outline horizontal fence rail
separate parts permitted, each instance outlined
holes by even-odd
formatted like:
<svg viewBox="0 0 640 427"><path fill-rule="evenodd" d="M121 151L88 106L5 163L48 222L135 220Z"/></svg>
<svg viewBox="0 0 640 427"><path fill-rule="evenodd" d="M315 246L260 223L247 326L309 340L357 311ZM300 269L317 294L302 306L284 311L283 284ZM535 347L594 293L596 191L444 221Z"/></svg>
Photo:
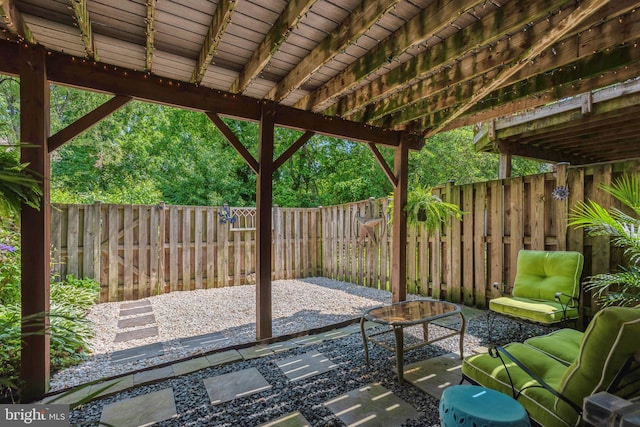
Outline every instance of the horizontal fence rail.
<svg viewBox="0 0 640 427"><path fill-rule="evenodd" d="M560 164L550 173L462 185L447 184L432 190L444 200L459 205L464 212L462 221L452 220L441 230L428 234L423 226L409 227L407 237L407 292L485 308L490 298L510 293L516 270L517 253L520 249L555 250L576 250L586 255L583 277L614 270L624 261L621 250L611 246L607 237L587 237L582 230L567 227L567 215L579 200L594 200L606 207L621 207L599 187L599 183L610 183L622 173L640 173L640 162L633 161L578 167ZM240 285L255 282L255 208L244 208L149 205L114 205L97 203L90 205L54 205L52 209L51 240L53 269L58 274L93 278L101 282L101 302L130 300L173 291ZM391 234L388 211L389 199L382 198L335 206L307 209L273 208L272 235L273 248L272 275L274 279L300 278L320 275L365 286L389 290ZM582 292L583 308L589 315L596 304L588 293ZM554 189L566 187L567 198L554 196Z"/></svg>

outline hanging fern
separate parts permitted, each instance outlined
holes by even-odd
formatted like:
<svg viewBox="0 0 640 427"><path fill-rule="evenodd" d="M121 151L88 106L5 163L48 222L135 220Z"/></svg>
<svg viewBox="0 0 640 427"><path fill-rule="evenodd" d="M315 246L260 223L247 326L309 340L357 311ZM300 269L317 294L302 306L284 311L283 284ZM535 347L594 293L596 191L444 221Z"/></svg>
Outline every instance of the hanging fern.
<svg viewBox="0 0 640 427"><path fill-rule="evenodd" d="M32 175L28 170L28 163L20 163L17 151L15 146L10 146L0 151L0 212L4 214L17 214L20 210L22 203L35 209L39 209L40 205L40 201L43 193L39 180Z"/></svg>

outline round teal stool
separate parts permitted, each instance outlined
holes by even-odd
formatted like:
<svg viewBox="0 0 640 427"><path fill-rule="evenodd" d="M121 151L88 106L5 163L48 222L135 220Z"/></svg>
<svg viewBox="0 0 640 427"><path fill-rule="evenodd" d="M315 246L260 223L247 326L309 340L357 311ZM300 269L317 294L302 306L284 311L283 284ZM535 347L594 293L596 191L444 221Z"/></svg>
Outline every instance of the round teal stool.
<svg viewBox="0 0 640 427"><path fill-rule="evenodd" d="M439 408L441 427L467 426L474 427L492 427L496 426L523 427L530 427L529 417L523 406L510 396L494 390L474 385L458 385L445 388L440 401Z"/></svg>

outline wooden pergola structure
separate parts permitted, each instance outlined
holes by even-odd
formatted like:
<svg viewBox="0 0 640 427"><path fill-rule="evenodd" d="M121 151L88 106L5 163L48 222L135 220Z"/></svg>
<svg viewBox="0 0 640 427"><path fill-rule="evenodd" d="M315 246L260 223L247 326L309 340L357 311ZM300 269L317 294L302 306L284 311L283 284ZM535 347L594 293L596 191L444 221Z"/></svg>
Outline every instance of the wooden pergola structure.
<svg viewBox="0 0 640 427"><path fill-rule="evenodd" d="M21 139L38 147L22 151L22 159L45 178L41 210L22 208L22 296L23 317L49 310L49 154L57 148L134 98L206 113L257 175L257 337L271 337L271 212L273 172L315 133L367 143L394 187L394 219L391 280L394 301L404 300L406 226L402 208L406 202L408 151L421 148L424 139L439 132L544 105L556 100L636 77L640 70L640 22L637 1L617 0L267 0L1 0L0 73L19 76L21 84ZM49 135L49 83L109 93L113 98L56 134ZM47 391L49 374L49 343L47 335L31 335L25 325L21 375L28 385L25 398ZM260 123L258 158L253 157L220 118L224 116ZM281 157L273 159L273 131L276 125L306 132ZM377 147L381 145L395 148L394 165L388 165Z"/></svg>

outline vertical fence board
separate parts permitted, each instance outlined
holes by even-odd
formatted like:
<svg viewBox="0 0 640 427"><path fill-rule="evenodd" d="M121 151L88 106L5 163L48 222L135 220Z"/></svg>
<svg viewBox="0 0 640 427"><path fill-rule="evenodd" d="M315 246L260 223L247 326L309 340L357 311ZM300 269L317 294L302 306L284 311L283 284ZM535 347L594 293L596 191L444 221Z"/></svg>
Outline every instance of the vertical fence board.
<svg viewBox="0 0 640 427"><path fill-rule="evenodd" d="M502 195L502 184L498 181L491 181L490 185L490 228L491 232L490 257L488 264L490 267L491 298L501 296L504 281L503 274L503 255L504 251L503 240L503 215L504 209Z"/></svg>
<svg viewBox="0 0 640 427"><path fill-rule="evenodd" d="M531 249L536 250L545 250L545 244L545 178L543 174L532 176L531 183L531 203L530 208L531 212L530 217Z"/></svg>
<svg viewBox="0 0 640 427"><path fill-rule="evenodd" d="M169 262L168 266L169 270L169 285L171 293L179 290L178 284L179 278L179 250L178 245L180 233L179 211L177 206L171 206L169 209Z"/></svg>
<svg viewBox="0 0 640 427"><path fill-rule="evenodd" d="M182 235L181 239L182 255L182 290L192 290L191 271L192 264L191 257L191 243L192 219L193 207L183 207L182 212Z"/></svg>
<svg viewBox="0 0 640 427"><path fill-rule="evenodd" d="M79 225L79 209L78 205L69 205L68 210L67 237L67 253L66 262L67 266L66 270L67 274L71 274L76 277L79 277L78 260L79 262L78 251L79 247L78 243Z"/></svg>
<svg viewBox="0 0 640 427"><path fill-rule="evenodd" d="M462 302L467 305L473 306L474 302L474 262L475 264L473 245L474 241L473 236L474 227L473 206L474 188L473 184L469 184L462 187L463 194L462 201L462 211L468 213L462 218L463 240L463 254L461 266L463 270L462 279L462 287L463 295Z"/></svg>
<svg viewBox="0 0 640 427"><path fill-rule="evenodd" d="M217 216L214 208L210 207L206 209L206 258L207 262L206 267L206 288L214 288L216 283L215 276L216 271L215 267L216 263L215 252L216 248L215 247L216 240L215 239L215 228L217 220Z"/></svg>
<svg viewBox="0 0 640 427"><path fill-rule="evenodd" d="M138 232L138 283L139 293L138 298L142 298L150 296L151 292L149 280L149 241L150 219L149 213L152 208L145 206L138 206L138 219L139 223Z"/></svg>
<svg viewBox="0 0 640 427"><path fill-rule="evenodd" d="M448 297L451 301L456 303L461 301L461 268L463 264L461 246L461 229L462 231L461 223L455 219L449 219L449 227L447 231L448 237L448 242L450 246L450 267L448 279ZM447 185L447 191L448 201L460 207L460 188L451 183Z"/></svg>
<svg viewBox="0 0 640 427"><path fill-rule="evenodd" d="M109 301L119 301L119 294L118 290L119 282L119 252L118 248L119 244L118 207L113 205L108 205L108 219L109 225L108 229L109 233L108 245L108 255L109 259L108 268L108 287Z"/></svg>
<svg viewBox="0 0 640 427"><path fill-rule="evenodd" d="M473 238L474 256L474 298L476 306L484 308L487 304L487 280L486 269L487 263L486 258L486 218L485 214L486 210L486 205L487 189L484 183L474 184L475 196L475 202L473 212L468 213L474 215L474 234Z"/></svg>
<svg viewBox="0 0 640 427"><path fill-rule="evenodd" d="M194 210L194 273L195 289L203 289L203 264L202 266L203 258L203 240L204 235L203 224L203 218L204 210L200 207L195 207Z"/></svg>
<svg viewBox="0 0 640 427"><path fill-rule="evenodd" d="M125 300L130 300L134 299L133 278L133 262L127 262L124 260L131 260L133 256L133 208L130 204L123 207L123 252L122 259L124 279L123 281L124 295Z"/></svg>
<svg viewBox="0 0 640 427"><path fill-rule="evenodd" d="M516 271L517 255L520 250L524 248L523 213L524 206L523 204L524 200L523 196L524 186L523 180L520 176L509 180L510 194L510 244L509 248L510 252L510 261L509 276L505 278L506 282L505 289L507 292L511 292L512 285L515 278Z"/></svg>

